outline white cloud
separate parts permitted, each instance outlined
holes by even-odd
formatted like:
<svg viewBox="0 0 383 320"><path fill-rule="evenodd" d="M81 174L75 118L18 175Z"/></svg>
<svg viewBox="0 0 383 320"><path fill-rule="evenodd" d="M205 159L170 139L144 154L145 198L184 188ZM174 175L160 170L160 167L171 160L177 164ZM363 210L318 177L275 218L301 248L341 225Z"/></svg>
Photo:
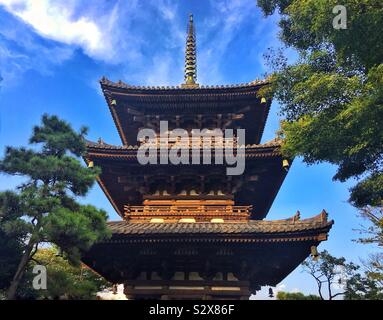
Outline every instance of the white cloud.
<svg viewBox="0 0 383 320"><path fill-rule="evenodd" d="M172 76L174 69L172 68L173 62L172 58L168 55L164 55L162 56L158 56L154 57L153 61L153 65L157 67L152 70L146 70L145 81L147 85L161 85L170 84L174 81ZM179 70L181 75L182 70Z"/></svg>
<svg viewBox="0 0 383 320"><path fill-rule="evenodd" d="M276 291L279 292L277 291L282 291L286 289L286 285L282 283L280 284L276 287Z"/></svg>
<svg viewBox="0 0 383 320"><path fill-rule="evenodd" d="M141 84L161 84L170 84L177 78L173 76L174 62L169 53L163 50L165 45L168 50L176 49L182 54L180 47L184 40L184 28L179 28L179 17L177 17L177 4L168 0L160 0L146 1L144 6L139 0L119 1L92 0L92 5L86 0L68 0L64 1L46 0L0 0L0 4L7 12L16 17L42 38L53 40L57 47L67 46L66 51L72 51L78 48L91 58L115 65L121 65L119 76L128 75L127 81L139 80ZM153 20L164 28L165 34L162 48L151 46L149 28L155 28ZM6 38L26 48L26 42L19 39L19 35L11 34L8 29ZM52 54L61 56L60 52L49 53L44 49L41 53L41 60L49 60ZM34 55L31 48L27 48L26 60L29 55ZM0 37L4 32L5 26L0 26ZM22 65L22 59L16 59L20 65ZM11 59L8 52L7 63ZM33 65L23 67L32 69ZM38 46L37 39L33 46ZM5 59L5 53L3 53L3 62ZM42 55L47 52L46 58ZM15 62L12 58L13 67ZM15 72L19 74L15 68Z"/></svg>
<svg viewBox="0 0 383 320"><path fill-rule="evenodd" d="M187 18L185 14L180 15L179 3L172 0L116 0L112 1L100 0L69 0L64 1L50 0L0 0L0 4L7 12L16 17L42 38L51 40L56 51L42 50L47 56L40 59L53 59L48 56L57 55L58 64L78 48L91 58L118 66L116 74L106 74L115 80L119 78L130 83L150 85L175 85L183 80L183 60ZM225 59L232 41L238 37L244 24L249 23L255 28L259 23L253 19L259 15L255 0L240 0L234 1L210 0L208 13L205 18L196 16L198 63L198 82L202 84L215 84L235 82L223 72L226 63ZM12 39L20 45L27 47L16 35ZM18 59L20 65L24 60ZM2 31L0 26L0 37Z"/></svg>
<svg viewBox="0 0 383 320"><path fill-rule="evenodd" d="M108 58L110 45L105 33L100 27L92 18L85 15L75 16L75 12L76 6L74 1L64 1L60 2L51 0L0 0L0 5L3 5L6 10L19 18L32 27L37 33L46 38L67 44L82 47L85 53L93 57L103 57ZM112 11L109 16L108 25L106 25L106 30L110 29L114 22L116 17L115 12ZM105 21L105 17L100 17L100 21Z"/></svg>
<svg viewBox="0 0 383 320"><path fill-rule="evenodd" d="M56 43L44 43L38 42L32 32L22 24L18 23L13 19L3 15L0 27L0 70L1 76L4 80L1 87L8 87L17 84L23 74L29 70L38 70L39 73L46 75L51 74L53 65L59 65L72 57L73 50L66 46Z"/></svg>
<svg viewBox="0 0 383 320"><path fill-rule="evenodd" d="M205 34L201 37L204 43L204 38L208 35L211 40L207 42L202 50L200 50L199 59L200 69L209 71L201 74L200 78L203 83L215 84L227 82L228 79L222 74L222 68L226 62L224 59L231 43L238 35L245 22L252 22L257 13L256 1L252 0L239 0L235 1L227 0L210 0L210 4L214 13L215 14L205 20L201 28Z"/></svg>

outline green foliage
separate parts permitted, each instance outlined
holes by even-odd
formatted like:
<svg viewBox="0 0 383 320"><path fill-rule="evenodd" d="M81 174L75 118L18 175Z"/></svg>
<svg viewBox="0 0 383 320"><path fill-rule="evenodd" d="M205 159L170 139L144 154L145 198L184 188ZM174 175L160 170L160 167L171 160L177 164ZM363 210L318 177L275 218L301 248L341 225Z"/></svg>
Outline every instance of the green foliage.
<svg viewBox="0 0 383 320"><path fill-rule="evenodd" d="M83 205L77 202L77 197L85 195L94 183L100 172L99 168L90 169L83 166L78 158L84 154L85 150L84 136L86 129L82 128L79 133L75 132L68 123L59 119L55 116L43 115L41 126L36 126L30 139L31 148L19 148L7 147L4 158L0 161L0 172L12 175L23 176L27 181L18 187L17 192L0 192L0 231L9 237L14 237L22 247L24 253L19 265L20 270L16 272L12 286L13 296L15 291L15 283L19 283L29 261L37 250L38 244L46 242L58 245L70 260L78 263L82 252L88 250L93 243L109 237L110 233L106 225L107 213L89 205Z"/></svg>
<svg viewBox="0 0 383 320"><path fill-rule="evenodd" d="M303 293L299 292L289 292L279 291L277 294L277 300L320 300L322 299L318 296L314 295L304 295Z"/></svg>
<svg viewBox="0 0 383 320"><path fill-rule="evenodd" d="M8 288L12 279L21 257L25 238L26 235L30 230L28 223L21 219L19 215L21 209L19 205L20 201L19 196L13 192L8 191L6 192L0 193L0 291Z"/></svg>
<svg viewBox="0 0 383 320"><path fill-rule="evenodd" d="M357 274L347 282L347 290L345 295L345 299L350 300L383 300L383 254L373 254L375 255L370 255L369 259L364 263L365 271L364 275Z"/></svg>
<svg viewBox="0 0 383 320"><path fill-rule="evenodd" d="M15 272L17 265L20 260L22 253L22 247L20 243L12 237L8 236L4 231L0 230L0 291L4 290L9 287L11 281Z"/></svg>
<svg viewBox="0 0 383 320"><path fill-rule="evenodd" d="M383 292L382 288L374 279L369 276L364 276L357 274L348 282L347 286L347 290L344 297L345 300L383 300Z"/></svg>
<svg viewBox="0 0 383 320"><path fill-rule="evenodd" d="M44 234L46 238L50 239L50 242L57 244L72 262L73 261L79 260L81 253L89 249L91 245L99 240L100 235L104 237L109 234L105 227L105 221L107 217L106 213L101 210L96 210L93 206L87 205L83 205L76 211L69 210L66 208L61 207L54 211L54 213L44 218Z"/></svg>
<svg viewBox="0 0 383 320"><path fill-rule="evenodd" d="M371 257L369 261L365 264L364 272L360 272L362 267L351 262L347 262L344 257L337 258L333 256L325 250L319 254L318 260L310 258L306 259L302 264L304 270L310 274L316 281L318 288L318 293L321 299L327 299L331 300L338 296L343 296L344 299L353 300L383 299L383 274L382 255L378 255Z"/></svg>
<svg viewBox="0 0 383 320"><path fill-rule="evenodd" d="M366 228L359 230L361 234L365 234L363 238L358 239L359 242L364 243L371 244L369 243L374 243L380 246L383 246L383 208L377 208L368 206L360 210L361 216L369 221L370 225Z"/></svg>
<svg viewBox="0 0 383 320"><path fill-rule="evenodd" d="M39 249L33 260L37 261L39 265L44 265L47 269L47 290L36 290L35 293L38 299L95 299L97 291L98 292L111 285L101 277L83 265L75 266L69 263L64 257L60 256L58 251L53 248L47 249Z"/></svg>
<svg viewBox="0 0 383 320"><path fill-rule="evenodd" d="M280 22L282 40L287 44L301 50L313 50L319 48L324 44L331 44L336 51L340 62L343 64L349 64L355 62L368 68L375 65L382 63L383 40L383 36L380 31L383 24L383 6L381 0L347 0L340 2L336 0L258 0L258 4L267 16L277 11L283 16ZM341 4L347 8L347 29L343 30L337 30L333 28L332 22L335 15L332 11L335 6Z"/></svg>
<svg viewBox="0 0 383 320"><path fill-rule="evenodd" d="M355 276L356 272L359 268L359 266L353 263L348 263L344 257L337 258L331 255L328 251L325 250L320 253L317 259L308 258L302 263L303 269L314 278L318 287L318 294L322 300L326 298L331 300L340 295L344 295L346 291L344 289L347 283ZM338 286L341 291L334 293L334 286Z"/></svg>
<svg viewBox="0 0 383 320"><path fill-rule="evenodd" d="M383 132L381 128L383 120L383 34L380 29L383 24L383 6L381 0L347 0L340 3L347 8L347 29L335 30L332 25L332 21L335 16L332 12L334 6L340 4L335 0L258 0L259 5L267 16L278 10L281 14L281 38L285 45L297 49L300 57L296 63L288 65L284 59L273 54L270 61L275 71L271 76L271 85L263 94L273 95L282 104L281 113L286 119L282 124L280 135L285 138L282 151L289 157L300 155L309 164L326 161L338 166L338 171L334 178L341 181L356 177L359 181L351 190L350 200L356 207L373 206L381 206L383 198Z"/></svg>
<svg viewBox="0 0 383 320"><path fill-rule="evenodd" d="M0 170L8 174L25 176L30 178L28 185L37 188L30 191L33 193L38 191L60 195L69 191L76 196L84 196L93 184L97 175L100 173L99 169L89 170L82 165L79 160L75 158L84 154L85 150L84 136L86 129L82 128L80 133L76 133L67 123L59 119L55 116L44 115L42 119L42 125L34 128L32 137L30 139L31 145L41 145L41 150L37 151L33 149L6 147L5 158L0 162ZM42 189L43 186L52 188L48 189Z"/></svg>

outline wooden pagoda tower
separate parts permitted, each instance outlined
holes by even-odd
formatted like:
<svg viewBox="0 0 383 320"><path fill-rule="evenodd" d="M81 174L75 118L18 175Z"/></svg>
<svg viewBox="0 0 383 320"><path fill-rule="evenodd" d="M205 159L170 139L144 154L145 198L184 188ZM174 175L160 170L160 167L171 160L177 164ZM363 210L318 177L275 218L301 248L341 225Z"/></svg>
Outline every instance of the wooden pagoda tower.
<svg viewBox="0 0 383 320"><path fill-rule="evenodd" d="M201 86L196 83L196 43L192 16L190 16L186 47L185 83L177 87L152 87L132 86L120 81L116 83L105 78L101 79L101 86L115 124L122 141L122 146L108 145L100 139L97 143L88 142L86 160L89 167L98 166L103 170L97 181L122 220L108 223L113 235L110 240L94 245L82 259L88 266L113 283L123 283L126 296L130 299L247 299L263 286L275 286L299 265L310 253L315 255L317 245L325 239L334 221L328 221L326 211L310 219L301 220L298 212L292 217L284 220L270 221L264 220L288 171L292 159L283 159L280 150L281 141L277 139L260 144L271 101L258 97L258 90L269 84L267 80L227 86ZM246 145L245 150L246 170L241 176L227 176L225 165L163 165L140 165L137 160L138 147L137 134L141 128L150 128L158 132L160 128L160 121L168 121L170 129L241 128L246 130Z"/></svg>

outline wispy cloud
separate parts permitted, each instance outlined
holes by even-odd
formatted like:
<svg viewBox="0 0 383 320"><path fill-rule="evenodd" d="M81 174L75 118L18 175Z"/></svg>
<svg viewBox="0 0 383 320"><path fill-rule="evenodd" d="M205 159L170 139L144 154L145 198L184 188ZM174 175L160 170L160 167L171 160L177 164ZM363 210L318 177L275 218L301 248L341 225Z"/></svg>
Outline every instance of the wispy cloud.
<svg viewBox="0 0 383 320"><path fill-rule="evenodd" d="M104 14L89 10L78 13L82 1L69 0L60 2L51 0L0 0L0 4L10 13L17 17L33 28L33 30L43 37L49 39L69 45L82 48L86 54L91 57L108 60L113 59L115 51L112 45L112 41L113 37L108 36L112 30L118 17L118 2Z"/></svg>
<svg viewBox="0 0 383 320"><path fill-rule="evenodd" d="M1 23L0 26L0 72L5 81L3 85L10 86L15 85L23 74L28 71L34 69L45 75L51 74L52 66L59 65L72 57L73 49L59 43L51 42L37 41L36 36L25 25L21 24L11 16L4 14L0 14Z"/></svg>
<svg viewBox="0 0 383 320"><path fill-rule="evenodd" d="M0 27L0 41L2 35L4 44L0 57L8 63L8 72L10 76L12 67L16 74L20 75L18 69L39 68L43 65L43 69L49 70L49 66L66 61L78 49L92 59L111 65L118 66L110 77L117 78L133 83L151 85L170 85L179 84L183 79L183 53L185 44L186 18L179 1L169 0L91 0L68 0L64 1L46 0L0 0L0 14L2 8L16 19L20 25L17 29L28 30L29 37L33 39L33 33L43 41L34 40L32 45L17 34L3 31L6 27ZM198 47L199 82L203 84L214 84L235 82L227 72L227 55L236 50L232 48L232 43L242 36L243 29L247 26L247 36L264 31L265 22L256 20L261 17L255 0L211 0L204 4L208 12L204 18L196 16ZM260 64L258 52L253 63ZM8 27L14 26L14 21L9 23ZM254 40L253 47L258 45Z"/></svg>
<svg viewBox="0 0 383 320"><path fill-rule="evenodd" d="M203 40L203 45L199 59L201 69L210 71L201 75L201 81L211 84L233 82L233 80L230 76L233 72L229 73L225 72L228 62L228 58L238 52L238 48L232 43L239 39L246 39L246 42L241 42L241 47L246 48L252 48L256 53L249 49L249 53L255 56L247 59L263 69L263 61L259 59L260 44L265 49L265 43L260 43L260 38L266 38L266 33L272 42L276 37L276 26L273 26L274 21L270 18L265 19L262 15L254 0L239 0L235 1L225 0L210 0L210 4L212 13L210 17L206 18L202 26L205 33ZM255 73L252 79L248 79L248 81L256 79ZM237 56L238 61L242 59L238 54ZM236 68L234 66L231 71Z"/></svg>
<svg viewBox="0 0 383 320"><path fill-rule="evenodd" d="M177 5L168 0L147 1L143 3L137 0L123 1L113 1L93 0L90 7L89 1L81 0L69 0L60 2L52 0L0 0L0 13L2 8L17 20L13 20L8 17L8 21L2 21L0 32L3 42L1 56L4 64L8 64L8 72L2 71L3 76L10 76L10 70L13 65L14 76L20 75L20 69L26 69L40 66L41 62L53 58L60 62L64 59L64 52L68 58L69 53L79 49L86 55L93 59L113 65L121 65L120 71L124 74L134 74L133 80L138 80L142 83L152 84L156 81L168 81L172 79L171 59L160 59L161 52L157 49L164 48L164 43L160 46L152 46L150 42L150 33L159 32L155 25L163 25L168 33L165 44L170 49L179 48L182 33L178 26L178 21L176 13ZM22 64L35 55L40 57L42 61ZM22 36L25 31L33 39L33 32L42 39L35 37L33 41ZM14 52L16 47L25 52L24 58ZM48 47L41 39L51 40ZM18 25L15 32L10 32L14 25ZM46 69L50 63L46 63ZM58 49L64 48L62 52Z"/></svg>
<svg viewBox="0 0 383 320"><path fill-rule="evenodd" d="M178 3L170 0L147 0L144 7L138 7L136 12L140 27L134 30L134 34L142 40L140 44L141 59L130 60L134 63L124 63L122 71L122 76L130 82L135 82L139 84L152 85L174 85L178 84L182 81L183 53L183 49L185 42L186 25L184 16L180 16L178 12L179 8Z"/></svg>

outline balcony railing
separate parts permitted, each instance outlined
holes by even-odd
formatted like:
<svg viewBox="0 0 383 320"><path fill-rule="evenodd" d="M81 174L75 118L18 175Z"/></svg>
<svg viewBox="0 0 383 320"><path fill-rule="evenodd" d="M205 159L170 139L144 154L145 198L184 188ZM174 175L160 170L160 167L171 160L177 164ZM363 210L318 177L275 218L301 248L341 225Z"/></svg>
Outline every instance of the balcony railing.
<svg viewBox="0 0 383 320"><path fill-rule="evenodd" d="M247 220L252 210L252 206L205 205L191 206L170 205L152 206L154 205L140 206L134 206L124 205L125 217L128 219L143 219L160 218L170 220L185 218L194 218L200 221L207 221L216 218L220 218L226 220Z"/></svg>
<svg viewBox="0 0 383 320"><path fill-rule="evenodd" d="M203 137L205 138L197 137L199 138L193 137L189 137L184 140L179 138L173 139L171 138L167 141L162 141L160 138L147 140L141 140L139 144L146 144L149 146L156 146L154 147L166 146L166 143L168 143L168 147L175 146L181 147L207 148L212 147L221 148L236 147L238 143L237 137L230 138L216 137Z"/></svg>

